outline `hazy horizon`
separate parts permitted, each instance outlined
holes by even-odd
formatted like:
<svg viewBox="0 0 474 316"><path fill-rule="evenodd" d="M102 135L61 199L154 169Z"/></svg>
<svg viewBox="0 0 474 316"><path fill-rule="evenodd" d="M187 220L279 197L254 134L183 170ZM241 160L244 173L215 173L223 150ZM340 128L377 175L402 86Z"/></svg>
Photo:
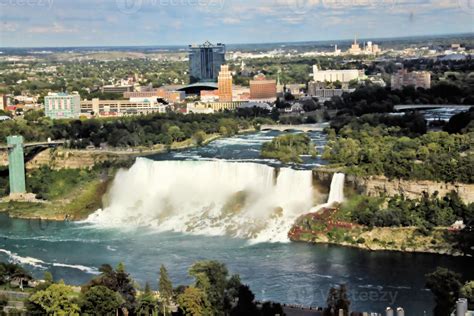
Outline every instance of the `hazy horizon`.
<svg viewBox="0 0 474 316"><path fill-rule="evenodd" d="M474 33L474 7L469 0L260 0L106 0L77 0L73 2L62 0L0 0L0 18L2 25L0 32L0 47L92 47L137 46L178 46L208 41L228 43L266 43L322 41L341 41L355 38L395 38L417 36L429 36Z"/></svg>
<svg viewBox="0 0 474 316"><path fill-rule="evenodd" d="M111 49L116 48L187 48L190 43L182 43L180 44L161 44L139 45L94 45L72 46L0 46L0 49L65 49L69 48L76 49L99 48ZM216 41L212 43L222 43L229 47L249 45L270 45L287 44L291 45L296 44L312 44L319 43L323 44L327 43L340 44L340 43L349 44L353 42L355 38L340 38L342 39L318 40L319 39L300 41L293 41L289 40L285 41L261 42L252 42L228 43L220 41ZM466 33L457 33L435 34L414 35L408 36L386 37L356 38L358 42L362 43L365 41L379 41L383 42L386 41L399 40L422 39L440 39L450 37L474 37L474 32L468 32ZM202 44L200 43L192 43L195 44Z"/></svg>

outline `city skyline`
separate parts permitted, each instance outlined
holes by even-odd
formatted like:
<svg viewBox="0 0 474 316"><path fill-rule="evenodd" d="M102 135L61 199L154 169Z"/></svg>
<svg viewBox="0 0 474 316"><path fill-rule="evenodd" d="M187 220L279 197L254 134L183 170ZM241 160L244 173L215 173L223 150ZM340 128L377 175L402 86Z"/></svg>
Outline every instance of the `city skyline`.
<svg viewBox="0 0 474 316"><path fill-rule="evenodd" d="M196 44L204 41L234 43L284 42L290 39L294 42L307 41L346 40L354 37L365 38L382 38L469 33L474 32L474 9L469 0L353 0L349 1L331 0L262 0L252 2L248 0L237 1L233 0L107 0L101 1L79 0L72 3L62 0L1 0L0 5L0 18L2 27L0 31L0 47L69 47L92 46L158 46Z"/></svg>

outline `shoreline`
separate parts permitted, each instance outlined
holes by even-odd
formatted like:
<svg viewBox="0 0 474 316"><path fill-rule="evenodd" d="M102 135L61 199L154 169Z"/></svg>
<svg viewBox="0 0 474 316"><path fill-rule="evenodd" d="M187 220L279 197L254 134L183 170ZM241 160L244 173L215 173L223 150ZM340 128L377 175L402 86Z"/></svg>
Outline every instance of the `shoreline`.
<svg viewBox="0 0 474 316"><path fill-rule="evenodd" d="M421 253L443 255L458 257L472 257L457 247L457 242L456 238L460 231L454 230L447 227L439 227L435 228L428 234L424 235L419 232L418 228L414 227L368 227L337 219L333 216L337 211L334 209L325 209L320 213L313 213L302 215L293 225L288 235L292 242L297 242L313 244L321 244L334 245L359 249L376 252L379 251L384 251L408 253Z"/></svg>

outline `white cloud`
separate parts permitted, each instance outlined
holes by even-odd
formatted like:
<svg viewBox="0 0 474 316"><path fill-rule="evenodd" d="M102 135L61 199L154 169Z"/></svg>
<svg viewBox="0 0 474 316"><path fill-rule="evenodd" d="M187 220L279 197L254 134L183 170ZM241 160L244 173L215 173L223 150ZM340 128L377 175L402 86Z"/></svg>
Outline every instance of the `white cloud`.
<svg viewBox="0 0 474 316"><path fill-rule="evenodd" d="M45 26L36 26L28 28L27 31L29 33L58 33L76 33L80 31L77 28L73 27L67 27L61 24L55 22L53 25Z"/></svg>

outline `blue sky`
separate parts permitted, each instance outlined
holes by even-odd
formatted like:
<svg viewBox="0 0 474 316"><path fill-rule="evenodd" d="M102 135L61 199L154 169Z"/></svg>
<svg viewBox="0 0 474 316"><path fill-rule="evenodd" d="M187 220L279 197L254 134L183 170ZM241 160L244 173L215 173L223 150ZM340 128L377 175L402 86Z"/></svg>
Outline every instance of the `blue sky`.
<svg viewBox="0 0 474 316"><path fill-rule="evenodd" d="M402 36L461 33L474 32L474 0L0 0L0 47L15 46L88 46L161 45L183 45L207 41L229 43L251 43L289 41L336 40L353 38L355 34L361 38L393 37Z"/></svg>

